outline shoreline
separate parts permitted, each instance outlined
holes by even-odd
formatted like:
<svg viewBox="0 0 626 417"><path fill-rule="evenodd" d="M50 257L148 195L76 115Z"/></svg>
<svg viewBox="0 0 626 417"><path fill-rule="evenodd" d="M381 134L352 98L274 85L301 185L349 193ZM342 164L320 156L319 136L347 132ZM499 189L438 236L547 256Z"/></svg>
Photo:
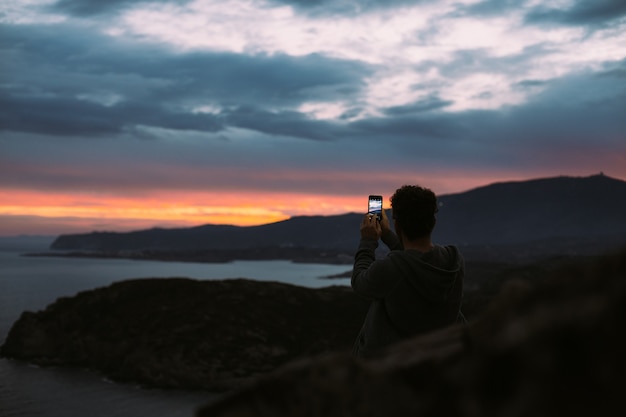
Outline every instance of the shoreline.
<svg viewBox="0 0 626 417"><path fill-rule="evenodd" d="M146 250L130 251L82 251L60 252L51 251L39 252L29 252L21 253L20 256L29 257L57 257L103 259L121 259L169 262L214 263L230 263L236 261L288 261L298 264L308 263L313 264L342 265L353 265L353 254L346 251L328 250L301 248L294 249L260 248L261 249L210 250L180 251Z"/></svg>

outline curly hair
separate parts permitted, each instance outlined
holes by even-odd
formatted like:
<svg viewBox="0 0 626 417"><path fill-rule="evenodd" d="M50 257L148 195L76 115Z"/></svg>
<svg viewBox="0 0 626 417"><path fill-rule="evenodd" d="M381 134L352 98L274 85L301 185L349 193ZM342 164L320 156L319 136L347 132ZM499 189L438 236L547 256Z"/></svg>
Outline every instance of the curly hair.
<svg viewBox="0 0 626 417"><path fill-rule="evenodd" d="M415 185L405 185L396 190L396 191L390 199L392 209L393 217L405 236L411 240L422 237L430 236L434 228L436 221L435 215L438 210L437 203L437 199L433 191L429 189Z"/></svg>

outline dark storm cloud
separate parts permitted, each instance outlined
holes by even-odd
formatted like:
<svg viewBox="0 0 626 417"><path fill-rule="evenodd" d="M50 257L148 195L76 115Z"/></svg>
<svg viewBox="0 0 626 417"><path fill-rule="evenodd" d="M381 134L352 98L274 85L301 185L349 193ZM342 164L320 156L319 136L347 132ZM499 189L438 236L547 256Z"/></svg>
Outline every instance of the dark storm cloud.
<svg viewBox="0 0 626 417"><path fill-rule="evenodd" d="M626 15L626 0L578 0L568 8L553 8L545 6L535 6L525 13L525 22L532 24L547 24L600 27L620 19ZM466 16L484 17L499 16L505 16L516 10L524 10L524 1L514 0L485 0L471 5L458 5L455 11L450 14L451 17Z"/></svg>
<svg viewBox="0 0 626 417"><path fill-rule="evenodd" d="M602 26L616 20L623 18L626 14L626 1L622 0L579 0L568 9L558 9L541 6L536 8L527 14L526 18L526 22L531 23L546 24L579 25Z"/></svg>
<svg viewBox="0 0 626 417"><path fill-rule="evenodd" d="M436 138L452 138L460 130L455 126L458 115L443 114L439 113L433 115L429 114L411 113L391 110L386 112L392 116L366 119L355 122L351 125L358 133L360 137L368 137L374 139L405 140L409 142L416 140L430 140Z"/></svg>
<svg viewBox="0 0 626 417"><path fill-rule="evenodd" d="M227 112L225 119L229 125L245 128L273 135L288 136L324 141L338 139L347 134L346 128L330 121L313 120L298 112L292 111L286 111L275 113L258 108L246 106L235 109Z"/></svg>
<svg viewBox="0 0 626 417"><path fill-rule="evenodd" d="M542 87L548 84L548 82L543 80L524 80L514 84L514 88L517 89L521 89L525 90L530 89L537 87Z"/></svg>
<svg viewBox="0 0 626 417"><path fill-rule="evenodd" d="M366 64L330 58L315 54L299 57L278 54L272 55L245 55L215 52L181 54L168 52L160 48L137 44L133 45L118 43L111 38L94 35L86 35L79 29L24 27L6 26L0 43L6 56L30 65L33 71L42 71L49 67L78 74L124 76L131 74L147 80L160 80L172 86L170 90L180 91L179 95L187 95L193 92L222 100L237 102L262 98L264 104L289 105L300 103L304 100L341 97L348 98L359 92L363 86L363 77L370 75L372 71ZM20 79L19 68L15 67L15 71L9 74L14 79ZM40 80L42 85L55 84L55 79Z"/></svg>
<svg viewBox="0 0 626 417"><path fill-rule="evenodd" d="M420 3L429 3L438 0L270 0L273 4L291 6L297 11L307 14L322 16L333 15L353 15L364 12L402 6L413 6ZM60 0L49 7L54 11L65 13L80 17L118 13L136 5L150 3L166 3L178 5L188 4L192 0Z"/></svg>
<svg viewBox="0 0 626 417"><path fill-rule="evenodd" d="M427 98L408 105L394 106L382 109L385 114L391 116L396 116L411 115L428 111L441 109L451 105L453 102L449 100L443 100L436 95L432 95Z"/></svg>
<svg viewBox="0 0 626 417"><path fill-rule="evenodd" d="M352 16L361 13L384 9L393 9L404 6L414 6L420 4L431 3L438 0L271 0L274 4L287 5L291 6L295 9L304 13L318 16L339 15Z"/></svg>
<svg viewBox="0 0 626 417"><path fill-rule="evenodd" d="M512 9L518 9L523 3L523 1L517 0L486 0L469 5L465 5L459 4L454 12L450 16L459 16L472 15L488 17L489 16L501 15L509 13Z"/></svg>
<svg viewBox="0 0 626 417"><path fill-rule="evenodd" d="M216 97L223 104L261 104L265 106L294 106L306 101L315 100L331 101L340 98L344 99L357 96L364 86L363 78L372 72L365 65L326 58L320 55L312 55L301 57L292 57L285 55L268 56L264 55L250 56L230 54L205 54L188 55L167 60L159 70L166 77L168 71L184 82L177 86L177 90L187 92L200 90L206 94L206 98Z"/></svg>
<svg viewBox="0 0 626 417"><path fill-rule="evenodd" d="M109 13L115 13L136 5L144 3L162 3L185 4L189 1L173 0L59 0L50 6L53 11L62 12L72 15L84 17Z"/></svg>
<svg viewBox="0 0 626 417"><path fill-rule="evenodd" d="M241 127L253 127L263 132L283 132L310 139L329 138L330 134L310 132L310 123L304 116L283 110L308 101L330 101L358 97L364 85L363 78L372 72L366 65L314 55L299 57L283 55L240 55L228 53L204 53L174 54L144 46L117 43L106 37L80 35L72 29L6 26L2 31L6 34L0 41L0 58L8 64L1 69L2 77L12 81L2 88L0 98L4 111L0 119L0 129L7 130L73 135L113 133L140 125L186 130L216 131L222 128L224 118L230 123L241 123ZM277 109L258 118L241 109L262 107ZM209 105L213 110L211 114L193 113L192 109ZM298 121L303 129L297 129L290 119ZM273 115L281 113L282 123Z"/></svg>
<svg viewBox="0 0 626 417"><path fill-rule="evenodd" d="M617 81L626 79L626 59L613 63L606 64L603 70L596 75L601 78L606 78L613 79Z"/></svg>
<svg viewBox="0 0 626 417"><path fill-rule="evenodd" d="M30 97L7 95L0 98L0 108L9 110L0 115L0 130L5 130L71 136L77 135L90 136L98 136L104 134L118 133L137 125L143 125L180 130L219 131L224 127L217 117L211 115L176 112L159 105L146 102L133 102L125 101L111 106L107 106L76 99L60 97Z"/></svg>

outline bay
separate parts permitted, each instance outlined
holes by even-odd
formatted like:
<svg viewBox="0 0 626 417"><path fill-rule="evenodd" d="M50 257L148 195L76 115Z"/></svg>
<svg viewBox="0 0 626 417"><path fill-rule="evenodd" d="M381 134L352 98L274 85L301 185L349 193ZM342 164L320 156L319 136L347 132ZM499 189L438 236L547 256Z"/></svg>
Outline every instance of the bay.
<svg viewBox="0 0 626 417"><path fill-rule="evenodd" d="M194 263L51 257L23 257L21 252L4 248L0 253L0 343L4 341L11 326L23 311L40 311L60 297L72 296L79 292L109 285L114 282L128 279L182 277L202 280L240 278L268 281L275 281L315 288L333 285L349 285L349 279L323 279L323 277L342 273L351 268L346 265L301 264L288 261L238 261L222 264L206 264ZM0 358L0 416L31 416L52 417L89 415L94 417L105 416L193 416L195 408L216 397L213 393L147 389L136 386L112 383L100 375L84 370L55 369L34 367L24 363Z"/></svg>

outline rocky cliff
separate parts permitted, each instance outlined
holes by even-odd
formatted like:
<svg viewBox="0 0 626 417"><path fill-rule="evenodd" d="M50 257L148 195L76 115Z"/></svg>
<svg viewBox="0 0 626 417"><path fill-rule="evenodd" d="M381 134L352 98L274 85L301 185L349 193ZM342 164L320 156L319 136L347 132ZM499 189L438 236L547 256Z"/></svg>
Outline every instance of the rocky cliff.
<svg viewBox="0 0 626 417"><path fill-rule="evenodd" d="M231 389L249 377L270 371L289 361L337 349L349 351L367 309L367 302L355 296L351 289L343 287L312 289L277 283L244 280L200 281L185 279L142 279L119 282L108 287L80 293L73 297L60 299L41 312L24 312L12 328L0 352L2 356L14 358L45 366L72 366L96 370L117 381L131 381L154 387L204 389L216 391Z"/></svg>

